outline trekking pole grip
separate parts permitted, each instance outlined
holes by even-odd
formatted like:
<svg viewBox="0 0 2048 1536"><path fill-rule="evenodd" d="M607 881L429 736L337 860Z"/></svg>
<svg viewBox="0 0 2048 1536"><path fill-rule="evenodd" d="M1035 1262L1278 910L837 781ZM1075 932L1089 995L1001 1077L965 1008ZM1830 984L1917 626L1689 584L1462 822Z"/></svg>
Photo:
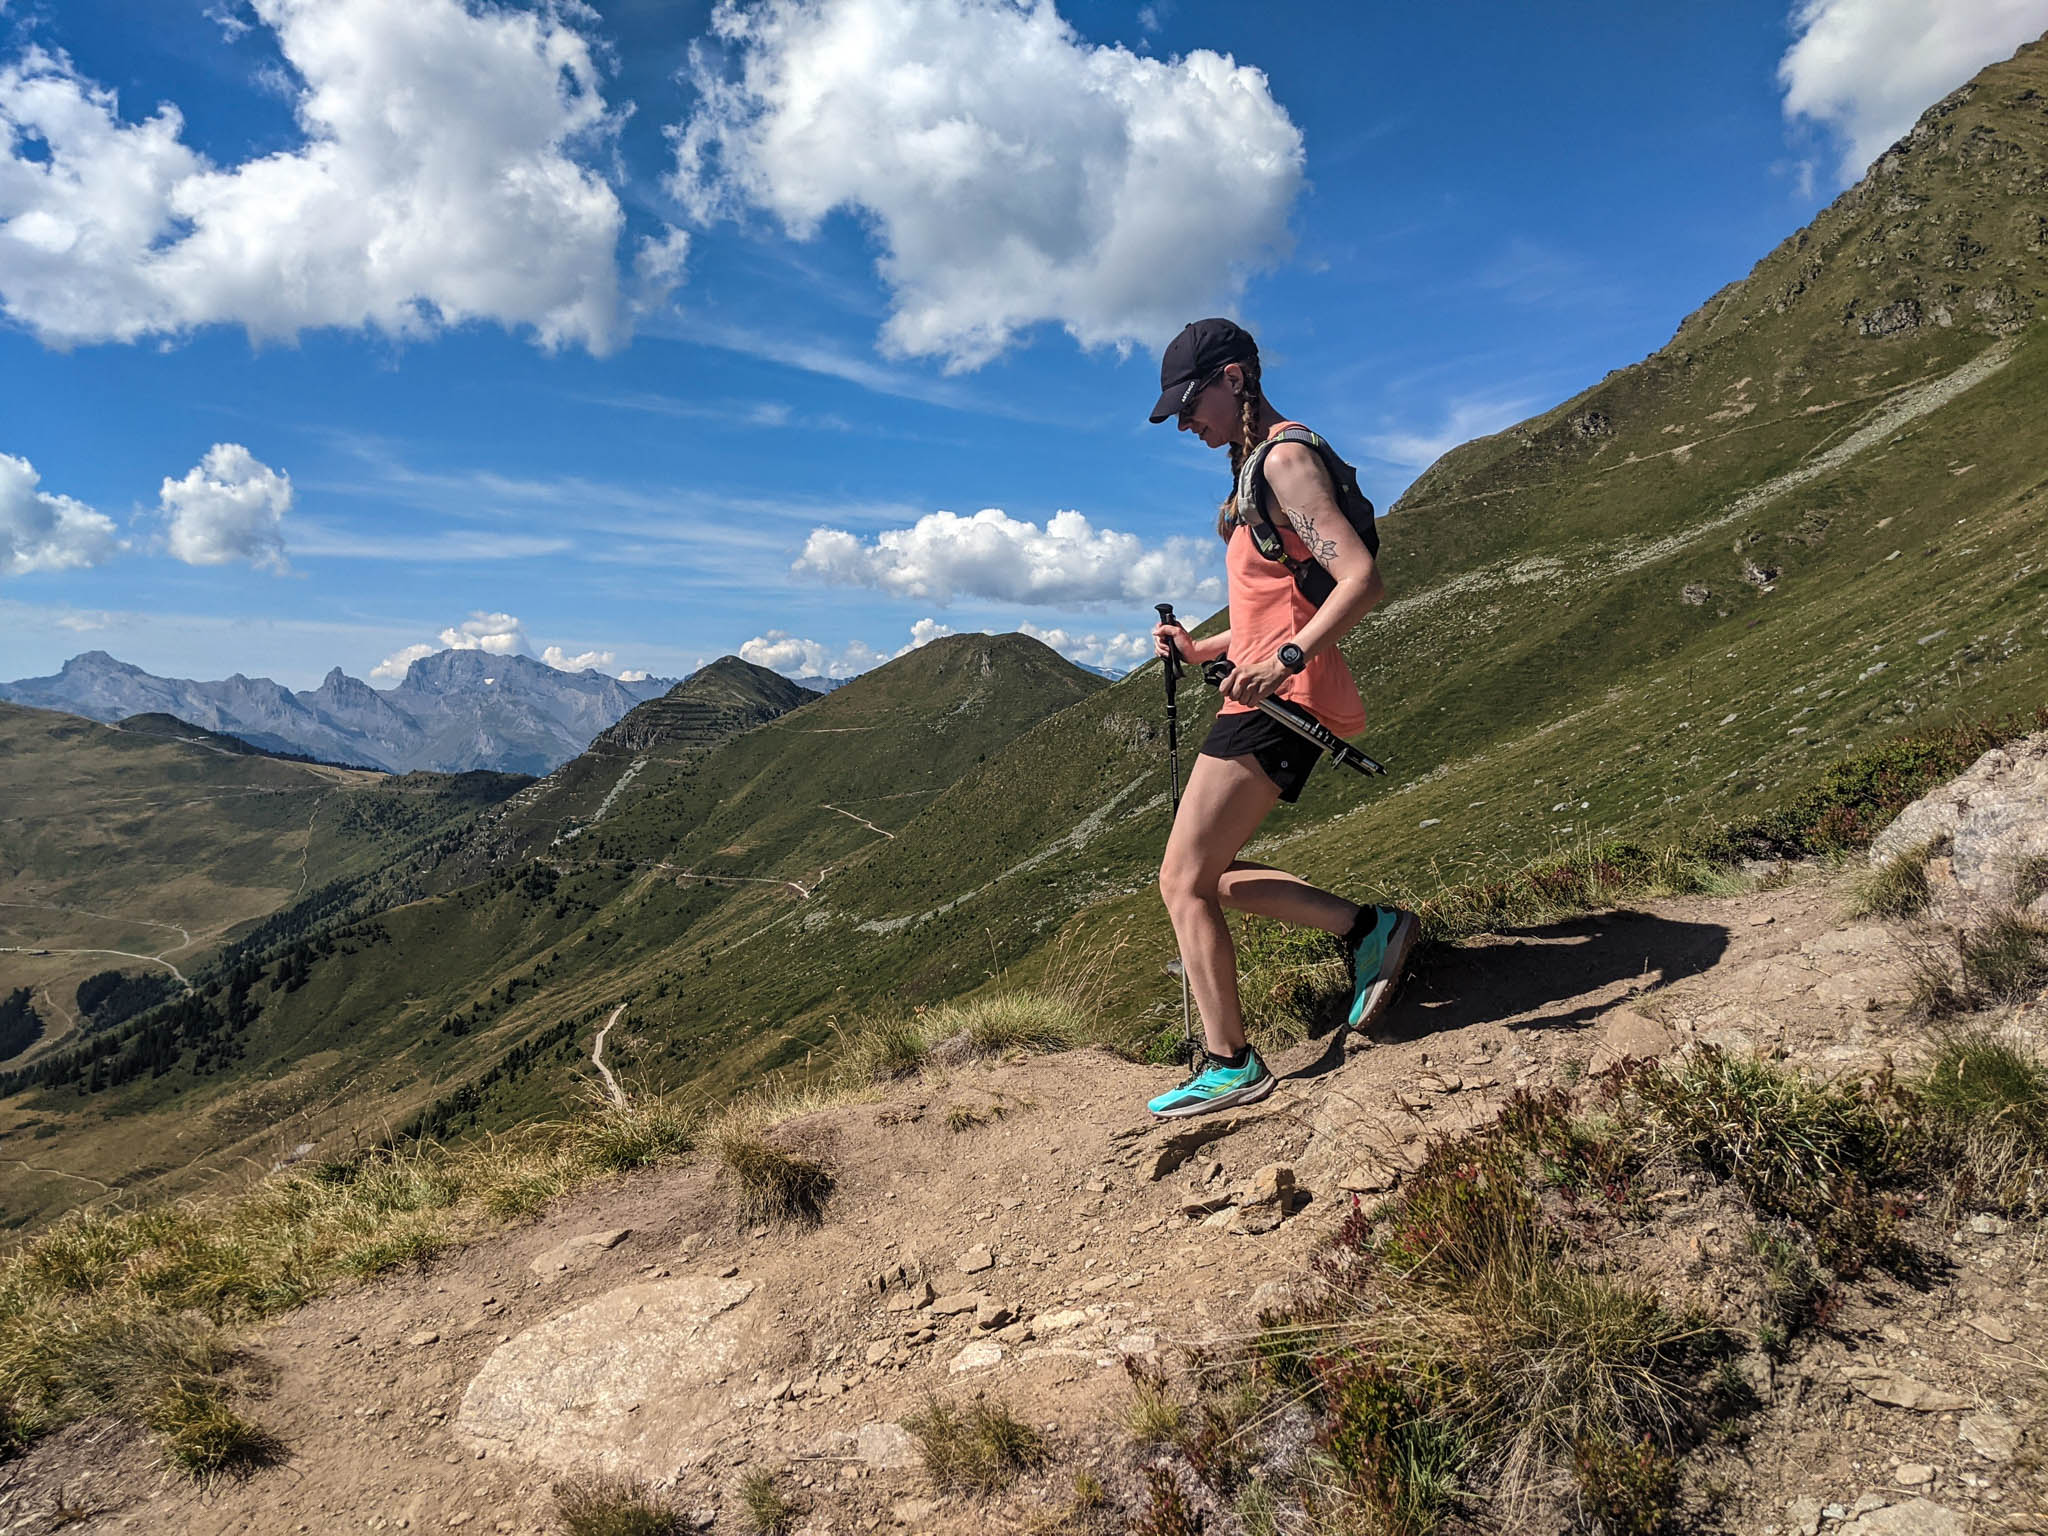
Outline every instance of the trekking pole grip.
<svg viewBox="0 0 2048 1536"><path fill-rule="evenodd" d="M1183 668L1184 662L1173 642L1168 640L1169 654L1164 660L1164 669L1169 686L1176 682ZM1179 627L1171 603L1159 603L1154 606L1161 624Z"/></svg>

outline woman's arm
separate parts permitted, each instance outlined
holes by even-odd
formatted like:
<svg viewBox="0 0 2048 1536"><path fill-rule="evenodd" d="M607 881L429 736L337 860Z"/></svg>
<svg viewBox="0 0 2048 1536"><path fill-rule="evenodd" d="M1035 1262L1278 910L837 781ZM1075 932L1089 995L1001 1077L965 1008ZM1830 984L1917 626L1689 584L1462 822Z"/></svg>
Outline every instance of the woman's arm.
<svg viewBox="0 0 2048 1536"><path fill-rule="evenodd" d="M1336 587L1294 641L1311 657L1330 647L1363 618L1385 593L1374 557L1336 501L1331 483L1319 457L1304 444L1282 443L1269 452L1265 465L1266 481L1276 506L1313 556L1334 579Z"/></svg>

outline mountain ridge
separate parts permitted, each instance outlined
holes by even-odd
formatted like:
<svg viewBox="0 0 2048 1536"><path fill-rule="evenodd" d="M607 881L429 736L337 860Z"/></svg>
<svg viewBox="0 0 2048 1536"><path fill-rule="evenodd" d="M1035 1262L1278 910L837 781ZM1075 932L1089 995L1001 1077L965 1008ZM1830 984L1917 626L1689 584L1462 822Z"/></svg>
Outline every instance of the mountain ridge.
<svg viewBox="0 0 2048 1536"><path fill-rule="evenodd" d="M159 713L272 750L330 760L358 761L389 772L488 770L544 773L581 751L590 739L638 705L665 692L674 680L652 678L629 683L594 671L567 673L525 656L449 650L413 661L396 687L380 691L334 667L316 689L295 692L271 680L238 674L213 682L161 677L95 649L73 657L55 675L0 683L0 699L112 723L134 715Z"/></svg>

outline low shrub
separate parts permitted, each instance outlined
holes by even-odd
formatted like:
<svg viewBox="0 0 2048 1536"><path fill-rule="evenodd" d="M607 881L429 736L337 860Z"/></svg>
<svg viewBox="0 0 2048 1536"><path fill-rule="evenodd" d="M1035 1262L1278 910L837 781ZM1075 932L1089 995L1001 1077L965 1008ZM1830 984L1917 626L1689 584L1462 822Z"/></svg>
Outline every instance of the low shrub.
<svg viewBox="0 0 2048 1536"><path fill-rule="evenodd" d="M1590 1436L1579 1443L1572 1458L1581 1507L1595 1529L1617 1536L1653 1536L1668 1528L1679 1504L1680 1478L1677 1459L1645 1438L1630 1445L1604 1436Z"/></svg>
<svg viewBox="0 0 2048 1536"><path fill-rule="evenodd" d="M1918 1269L1918 1257L1900 1234L1901 1206L1885 1192L1907 1179L1922 1145L1905 1107L1884 1083L1869 1093L1843 1085L1823 1083L1765 1061L1705 1047L1641 1077L1631 1087L1646 1112L1649 1135L1665 1150L1742 1190L1757 1213L1795 1222L1812 1236L1821 1261L1843 1277L1855 1277L1872 1263L1900 1272Z"/></svg>

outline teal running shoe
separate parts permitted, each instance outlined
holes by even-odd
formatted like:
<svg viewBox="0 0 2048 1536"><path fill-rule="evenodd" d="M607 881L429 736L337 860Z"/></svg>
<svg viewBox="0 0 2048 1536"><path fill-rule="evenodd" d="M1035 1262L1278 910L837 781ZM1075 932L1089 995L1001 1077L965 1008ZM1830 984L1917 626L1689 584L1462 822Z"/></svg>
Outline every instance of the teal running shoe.
<svg viewBox="0 0 2048 1536"><path fill-rule="evenodd" d="M1361 938L1354 952L1354 991L1348 1018L1350 1028L1368 1030L1383 1014L1403 976L1409 956L1419 932L1419 919L1415 913L1396 908L1376 907L1374 922Z"/></svg>
<svg viewBox="0 0 2048 1536"><path fill-rule="evenodd" d="M1232 1068L1210 1058L1205 1068L1173 1090L1150 1100L1147 1107L1153 1115L1164 1118L1189 1116L1253 1103L1271 1094L1278 1080L1255 1050L1247 1049L1247 1060L1242 1067Z"/></svg>

